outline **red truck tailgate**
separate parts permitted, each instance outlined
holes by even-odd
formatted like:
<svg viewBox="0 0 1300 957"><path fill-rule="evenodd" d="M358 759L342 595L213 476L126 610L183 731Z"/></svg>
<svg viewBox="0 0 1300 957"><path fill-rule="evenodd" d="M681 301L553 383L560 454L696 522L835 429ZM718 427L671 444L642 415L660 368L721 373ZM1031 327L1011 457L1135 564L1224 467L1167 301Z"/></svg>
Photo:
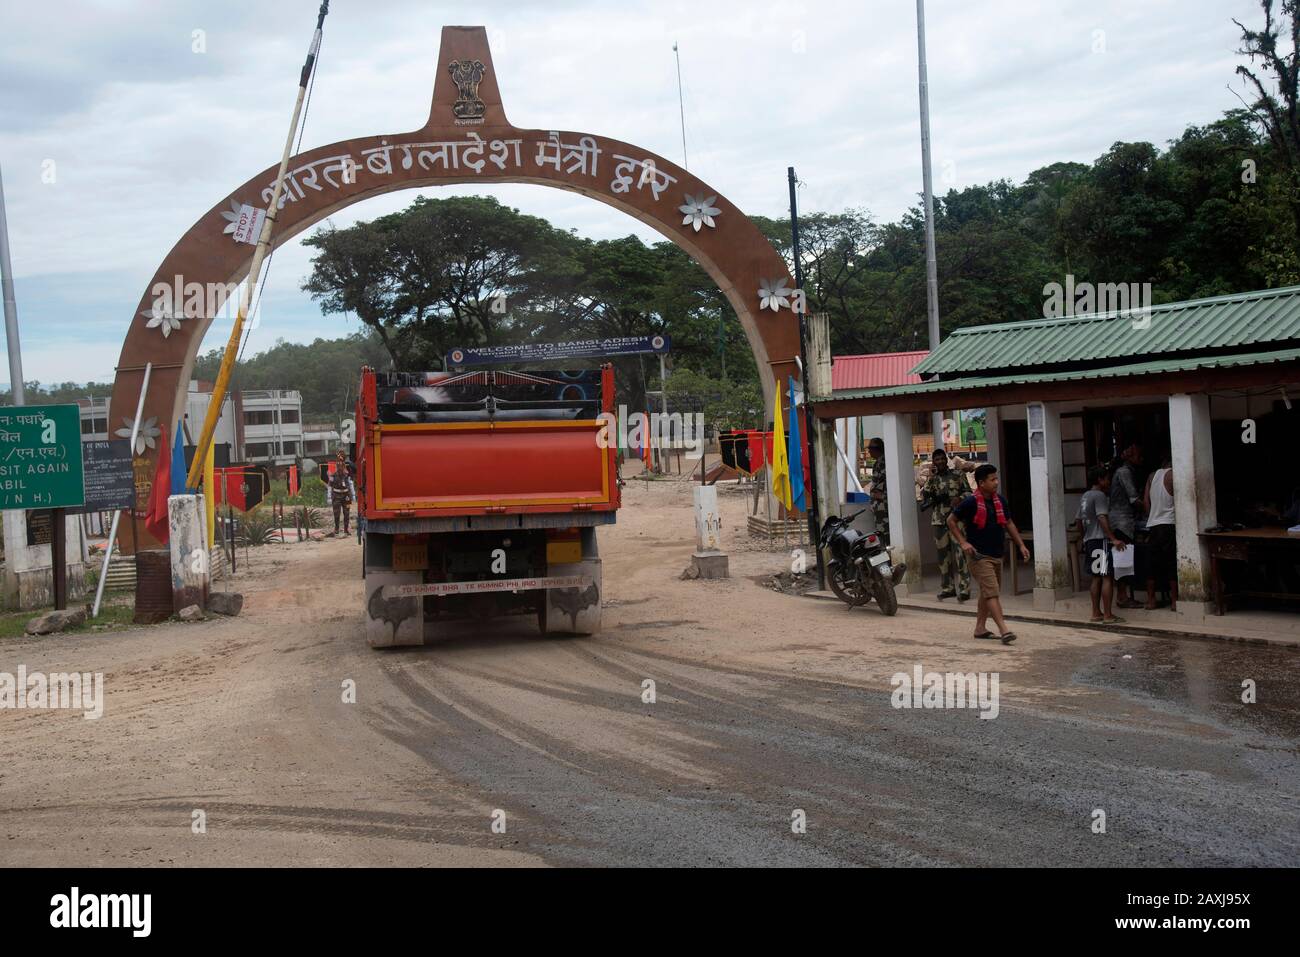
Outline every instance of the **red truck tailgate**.
<svg viewBox="0 0 1300 957"><path fill-rule="evenodd" d="M598 420L516 421L391 424L375 424L371 436L373 467L372 504L376 513L434 509L441 512L530 511L603 510L617 508L617 494L611 495L615 452L597 442L601 424Z"/></svg>

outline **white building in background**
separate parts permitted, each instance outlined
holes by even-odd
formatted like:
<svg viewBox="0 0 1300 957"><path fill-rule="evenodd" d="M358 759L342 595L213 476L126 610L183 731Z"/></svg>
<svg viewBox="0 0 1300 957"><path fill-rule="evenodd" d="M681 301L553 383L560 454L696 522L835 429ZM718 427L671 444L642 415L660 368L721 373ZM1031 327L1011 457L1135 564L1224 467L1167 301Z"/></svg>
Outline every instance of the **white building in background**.
<svg viewBox="0 0 1300 957"><path fill-rule="evenodd" d="M339 444L341 434L333 423L309 423L304 425L302 457L323 460L332 456Z"/></svg>
<svg viewBox="0 0 1300 957"><path fill-rule="evenodd" d="M303 434L300 392L285 390L250 390L240 393L240 419L243 435L243 462L279 465L292 465L303 452Z"/></svg>
<svg viewBox="0 0 1300 957"><path fill-rule="evenodd" d="M292 465L300 457L322 457L332 453L338 441L338 431L331 426L314 426L312 430L303 431L301 393L291 390L249 390L227 395L213 437L214 448L227 448L230 462L282 466ZM211 397L212 383L192 379L189 385L184 414L185 445L193 445L203 427ZM79 400L83 441L108 439L116 429L108 418L109 399L88 399Z"/></svg>

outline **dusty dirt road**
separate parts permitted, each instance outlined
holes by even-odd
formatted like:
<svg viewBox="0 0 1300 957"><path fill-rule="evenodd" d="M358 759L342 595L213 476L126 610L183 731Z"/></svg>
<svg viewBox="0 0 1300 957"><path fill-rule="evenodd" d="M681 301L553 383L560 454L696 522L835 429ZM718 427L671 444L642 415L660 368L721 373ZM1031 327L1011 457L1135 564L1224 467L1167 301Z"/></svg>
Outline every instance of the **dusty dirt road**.
<svg viewBox="0 0 1300 957"><path fill-rule="evenodd" d="M68 711L0 711L0 865L380 865L693 864L1294 865L1300 862L1300 687L1295 650L1214 642L1111 637L1063 628L1022 625L1011 648L971 640L969 619L903 609L896 618L772 591L759 580L788 566L788 555L745 548L742 497L723 492L733 578L725 581L680 581L694 540L689 485L632 481L617 526L602 532L606 590L605 633L593 638L538 638L529 620L466 626L425 648L370 651L361 637L360 549L351 539L259 548L234 585L248 596L242 617L94 635L0 641L0 671L103 671L107 688L104 716L94 721ZM983 721L976 711L891 708L891 674L925 670L998 673L1000 714ZM1258 704L1239 701L1244 678L1257 681ZM791 831L796 808L806 814L806 834ZM1094 810L1106 812L1106 833L1093 833ZM204 811L207 833L193 833L194 811ZM655 682L656 702L642 702L644 680ZM346 680L356 682L356 704L342 701ZM491 830L495 811L504 812L505 834Z"/></svg>

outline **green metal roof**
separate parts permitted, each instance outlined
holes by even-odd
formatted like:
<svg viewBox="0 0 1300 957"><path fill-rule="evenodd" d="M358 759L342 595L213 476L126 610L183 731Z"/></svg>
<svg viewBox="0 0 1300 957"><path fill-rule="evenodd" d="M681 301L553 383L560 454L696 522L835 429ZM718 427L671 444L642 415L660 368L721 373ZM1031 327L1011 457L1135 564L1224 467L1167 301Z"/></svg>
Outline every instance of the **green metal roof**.
<svg viewBox="0 0 1300 957"><path fill-rule="evenodd" d="M1300 340L1300 286L1152 306L1148 322L1131 310L961 328L951 333L931 355L912 369L913 373L950 375L1058 364L1121 360L1171 353L1223 349Z"/></svg>
<svg viewBox="0 0 1300 957"><path fill-rule="evenodd" d="M994 376L960 378L872 389L836 390L832 400L846 400L940 393L1001 386L1033 384L1048 382L1139 376L1204 369L1266 364L1300 360L1300 347L1273 351L1202 357L1171 358L1102 368L1076 369L1054 372L1031 372Z"/></svg>

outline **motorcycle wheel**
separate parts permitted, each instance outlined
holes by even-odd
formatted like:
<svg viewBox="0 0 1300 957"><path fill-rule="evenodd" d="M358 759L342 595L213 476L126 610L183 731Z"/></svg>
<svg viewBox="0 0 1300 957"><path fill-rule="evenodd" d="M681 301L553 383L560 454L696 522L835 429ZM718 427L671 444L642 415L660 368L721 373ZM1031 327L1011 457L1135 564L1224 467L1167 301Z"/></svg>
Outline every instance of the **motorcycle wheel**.
<svg viewBox="0 0 1300 957"><path fill-rule="evenodd" d="M841 564L834 564L829 569L828 581L832 590L840 600L852 607L868 604L871 599L871 593L856 567L847 567Z"/></svg>
<svg viewBox="0 0 1300 957"><path fill-rule="evenodd" d="M898 601L893 581L878 574L873 576L872 589L882 613L887 616L894 616L898 610Z"/></svg>

